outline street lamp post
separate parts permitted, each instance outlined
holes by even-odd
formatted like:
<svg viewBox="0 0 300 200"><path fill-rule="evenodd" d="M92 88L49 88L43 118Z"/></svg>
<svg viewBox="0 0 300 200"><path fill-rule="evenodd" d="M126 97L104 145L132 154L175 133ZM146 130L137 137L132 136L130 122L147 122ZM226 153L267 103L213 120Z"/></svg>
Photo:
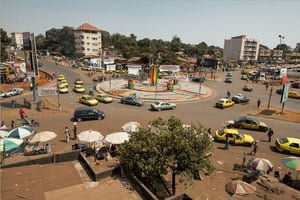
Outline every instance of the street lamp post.
<svg viewBox="0 0 300 200"><path fill-rule="evenodd" d="M57 84L56 85L57 89L57 93L58 107L59 112L61 109L60 101L60 97L59 93L60 95L58 87L59 86L58 79L58 68L57 61L55 61L56 69L56 74Z"/></svg>
<svg viewBox="0 0 300 200"><path fill-rule="evenodd" d="M275 76L275 72L273 72L272 83L270 91L268 103L267 109L269 112L270 103L271 101L273 88L274 84ZM283 40L285 37L281 35L278 36L280 40L279 51L281 47L282 38Z"/></svg>

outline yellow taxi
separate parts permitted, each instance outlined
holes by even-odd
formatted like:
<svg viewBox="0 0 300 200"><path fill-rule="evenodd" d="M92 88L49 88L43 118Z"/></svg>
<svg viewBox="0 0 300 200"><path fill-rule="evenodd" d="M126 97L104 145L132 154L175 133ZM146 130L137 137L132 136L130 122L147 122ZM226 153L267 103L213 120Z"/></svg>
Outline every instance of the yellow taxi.
<svg viewBox="0 0 300 200"><path fill-rule="evenodd" d="M85 87L84 89L82 85L74 85L73 90L75 92L80 93L84 93L85 91Z"/></svg>
<svg viewBox="0 0 300 200"><path fill-rule="evenodd" d="M113 98L112 98L109 96L105 94L99 93L101 94L97 94L95 97L95 99L96 99L100 102L105 103L109 103L113 102Z"/></svg>
<svg viewBox="0 0 300 200"><path fill-rule="evenodd" d="M242 116L234 120L233 126L236 128L247 129L260 131L265 132L268 130L268 125L263 122L259 121L256 120L250 117L246 116Z"/></svg>
<svg viewBox="0 0 300 200"><path fill-rule="evenodd" d="M74 84L79 85L83 85L83 81L80 79L76 79L74 83Z"/></svg>
<svg viewBox="0 0 300 200"><path fill-rule="evenodd" d="M92 96L88 95L84 95L79 97L79 102L87 105L93 106L98 104L98 101Z"/></svg>
<svg viewBox="0 0 300 200"><path fill-rule="evenodd" d="M64 80L65 78L66 77L62 74L59 74L57 78L58 81Z"/></svg>
<svg viewBox="0 0 300 200"><path fill-rule="evenodd" d="M68 87L68 83L67 80L64 79L60 81L60 85L62 85Z"/></svg>
<svg viewBox="0 0 300 200"><path fill-rule="evenodd" d="M296 138L286 137L282 138L277 138L275 144L277 151L289 154L295 154L300 155L300 139Z"/></svg>
<svg viewBox="0 0 300 200"><path fill-rule="evenodd" d="M68 92L68 87L67 87L64 85L59 85L58 87L59 93L68 93L69 91Z"/></svg>
<svg viewBox="0 0 300 200"><path fill-rule="evenodd" d="M251 135L239 133L238 130L230 128L225 128L219 131L216 131L215 136L215 140L218 141L226 141L226 137L229 137L229 142L233 144L240 145L244 145L250 147L251 147L254 141L254 139Z"/></svg>
<svg viewBox="0 0 300 200"><path fill-rule="evenodd" d="M300 93L299 93L295 91L291 90L290 92L289 90L288 97L292 98L296 98L299 99L300 97Z"/></svg>
<svg viewBox="0 0 300 200"><path fill-rule="evenodd" d="M222 98L220 99L216 102L216 106L217 108L221 108L230 107L234 105L234 102L231 100L226 98Z"/></svg>

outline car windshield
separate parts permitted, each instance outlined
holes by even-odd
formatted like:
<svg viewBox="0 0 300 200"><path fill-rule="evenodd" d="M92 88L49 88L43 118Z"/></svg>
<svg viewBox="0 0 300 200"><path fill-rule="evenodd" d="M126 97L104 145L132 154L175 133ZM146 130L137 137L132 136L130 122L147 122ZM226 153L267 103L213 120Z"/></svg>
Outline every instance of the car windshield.
<svg viewBox="0 0 300 200"><path fill-rule="evenodd" d="M240 133L238 135L242 138L244 139L245 138L244 134Z"/></svg>
<svg viewBox="0 0 300 200"><path fill-rule="evenodd" d="M161 103L159 102L154 102L155 105L159 105Z"/></svg>
<svg viewBox="0 0 300 200"><path fill-rule="evenodd" d="M80 85L75 85L76 88L82 88L82 86Z"/></svg>
<svg viewBox="0 0 300 200"><path fill-rule="evenodd" d="M225 133L224 130L220 130L218 133L220 136L224 134Z"/></svg>
<svg viewBox="0 0 300 200"><path fill-rule="evenodd" d="M94 98L90 96L85 99L89 100L93 100Z"/></svg>
<svg viewBox="0 0 300 200"><path fill-rule="evenodd" d="M287 138L280 138L278 139L281 144L288 143L289 142Z"/></svg>
<svg viewBox="0 0 300 200"><path fill-rule="evenodd" d="M226 102L224 101L226 100L221 99L217 102L222 103Z"/></svg>

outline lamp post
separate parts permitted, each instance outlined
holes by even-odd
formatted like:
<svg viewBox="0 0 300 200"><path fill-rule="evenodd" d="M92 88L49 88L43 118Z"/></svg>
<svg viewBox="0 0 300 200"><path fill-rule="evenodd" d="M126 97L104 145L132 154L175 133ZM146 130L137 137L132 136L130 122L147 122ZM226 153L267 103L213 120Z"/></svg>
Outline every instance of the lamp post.
<svg viewBox="0 0 300 200"><path fill-rule="evenodd" d="M273 72L272 83L270 91L268 103L267 109L269 112L270 103L271 101L273 88L274 84L275 76L275 72ZM282 39L284 39L284 36L280 35L278 36L280 40L279 49L280 50Z"/></svg>
<svg viewBox="0 0 300 200"><path fill-rule="evenodd" d="M59 91L58 87L59 89L58 85L59 87L58 78L58 68L57 61L55 61L56 69L56 75L57 83L56 81L57 85L56 83L57 87L57 93L58 107L58 111L61 111L60 98Z"/></svg>

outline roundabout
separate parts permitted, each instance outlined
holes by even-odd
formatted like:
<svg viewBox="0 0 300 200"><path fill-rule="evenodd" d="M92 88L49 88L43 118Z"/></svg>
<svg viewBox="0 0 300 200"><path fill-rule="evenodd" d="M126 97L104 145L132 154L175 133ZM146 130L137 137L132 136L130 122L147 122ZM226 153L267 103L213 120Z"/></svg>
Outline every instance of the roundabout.
<svg viewBox="0 0 300 200"><path fill-rule="evenodd" d="M213 93L211 89L205 86L201 85L201 86L197 83L182 81L176 85L174 85L172 89L168 88L169 80L164 79L160 79L158 85L150 85L148 81L140 82L136 81L134 86L129 87L128 80L122 79L113 79L97 84L95 89L99 92L104 92L116 98L120 98L126 96L135 96L140 99L147 101L192 101L201 100L209 97L213 95Z"/></svg>

